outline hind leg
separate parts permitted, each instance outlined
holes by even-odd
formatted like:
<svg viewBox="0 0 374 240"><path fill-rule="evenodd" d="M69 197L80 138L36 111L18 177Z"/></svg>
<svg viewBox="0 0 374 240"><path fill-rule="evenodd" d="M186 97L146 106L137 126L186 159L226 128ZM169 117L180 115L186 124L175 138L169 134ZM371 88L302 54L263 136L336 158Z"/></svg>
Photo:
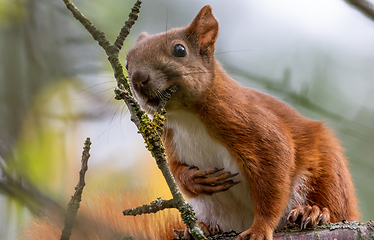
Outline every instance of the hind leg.
<svg viewBox="0 0 374 240"><path fill-rule="evenodd" d="M217 225L216 225L213 227L209 226L202 222L198 222L198 224L202 231L204 235L204 236L208 237L209 236L215 236L213 235L221 234L222 232L221 228ZM191 234L187 228L183 231L173 230L175 231L173 231L176 236L182 238L182 237L188 240L189 240L193 239Z"/></svg>
<svg viewBox="0 0 374 240"><path fill-rule="evenodd" d="M322 210L316 205L312 206L308 205L304 208L299 205L297 205L289 214L287 219L289 223L293 224L297 223L301 225L301 229L309 228L313 228L318 225L322 225L326 223L330 222L330 213L328 209L329 208L322 208Z"/></svg>

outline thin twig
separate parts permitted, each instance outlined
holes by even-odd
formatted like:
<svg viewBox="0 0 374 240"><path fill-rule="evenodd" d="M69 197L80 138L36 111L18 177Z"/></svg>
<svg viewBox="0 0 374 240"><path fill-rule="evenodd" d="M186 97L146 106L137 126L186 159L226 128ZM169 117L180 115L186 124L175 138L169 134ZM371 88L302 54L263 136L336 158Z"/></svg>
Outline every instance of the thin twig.
<svg viewBox="0 0 374 240"><path fill-rule="evenodd" d="M128 108L131 115L131 121L136 125L139 130L140 127L140 120L143 115L145 115L145 112L142 110L141 109L137 101L131 96L129 92L125 90L120 88L116 88L114 91L116 95L115 98L115 99L120 100L124 100Z"/></svg>
<svg viewBox="0 0 374 240"><path fill-rule="evenodd" d="M85 175L88 169L88 167L87 163L90 156L89 152L91 143L90 138L87 138L84 144L84 149L82 153L81 165L81 169L79 173L79 180L77 185L75 188L75 192L70 201L68 205L67 210L65 217L65 226L62 232L60 240L69 240L70 237L72 232L72 229L74 225L76 215L79 208L82 196L83 189L85 185Z"/></svg>
<svg viewBox="0 0 374 240"><path fill-rule="evenodd" d="M73 15L87 30L92 36L107 53L110 50L111 46L110 42L106 39L105 34L95 27L92 22L81 13L78 9L72 2L71 0L63 0L67 8L71 11Z"/></svg>
<svg viewBox="0 0 374 240"><path fill-rule="evenodd" d="M44 212L46 208L52 209L57 212L63 212L63 208L59 204L37 188L32 184L28 181L22 178L16 178L10 175L5 169L0 169L2 170L1 174L0 183L0 192L4 193L10 197L15 198L28 208L33 214L38 215Z"/></svg>
<svg viewBox="0 0 374 240"><path fill-rule="evenodd" d="M374 21L374 8L373 4L365 0L346 0L346 2L358 9L358 10L369 18Z"/></svg>
<svg viewBox="0 0 374 240"><path fill-rule="evenodd" d="M127 209L123 211L123 214L126 215L130 215L134 216L144 214L155 213L162 210L169 208L176 208L174 201L174 199L168 200L163 200L160 198L159 198L156 200L151 202L150 204L141 206L139 207Z"/></svg>
<svg viewBox="0 0 374 240"><path fill-rule="evenodd" d="M114 44L114 45L118 51L119 52L122 48L124 42L130 32L130 30L135 23L138 18L138 15L140 11L140 6L141 2L139 1L137 1L134 5L129 15L129 19L125 22L125 24L122 28L119 35L116 40Z"/></svg>
<svg viewBox="0 0 374 240"><path fill-rule="evenodd" d="M108 57L108 59L114 71L114 74L120 88L123 86L129 93L131 95L132 95L130 87L123 73L123 69L118 57L119 51L121 47L112 45L110 43L107 39L104 33L94 26L92 22L81 13L71 0L63 0L67 8L71 11L73 15L87 30L98 43L105 51ZM129 16L128 24L124 26L121 30L122 36L117 39L117 45L121 45L125 39L124 32L130 32L130 29L137 19L137 15L140 7L141 1L138 0L134 6Z"/></svg>

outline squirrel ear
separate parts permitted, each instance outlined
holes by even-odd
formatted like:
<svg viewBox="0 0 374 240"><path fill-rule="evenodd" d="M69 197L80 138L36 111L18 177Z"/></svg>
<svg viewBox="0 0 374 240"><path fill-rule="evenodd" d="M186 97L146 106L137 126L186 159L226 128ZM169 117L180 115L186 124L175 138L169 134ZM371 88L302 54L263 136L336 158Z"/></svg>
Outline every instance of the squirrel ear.
<svg viewBox="0 0 374 240"><path fill-rule="evenodd" d="M137 42L139 42L144 39L150 36L151 35L146 32L142 32L138 37L136 41Z"/></svg>
<svg viewBox="0 0 374 240"><path fill-rule="evenodd" d="M214 44L217 38L218 34L219 26L218 22L214 16L212 12L211 6L207 5L202 8L194 19L188 27L187 26L188 35L193 38L195 37L199 45L201 54L208 54L213 53L214 49Z"/></svg>

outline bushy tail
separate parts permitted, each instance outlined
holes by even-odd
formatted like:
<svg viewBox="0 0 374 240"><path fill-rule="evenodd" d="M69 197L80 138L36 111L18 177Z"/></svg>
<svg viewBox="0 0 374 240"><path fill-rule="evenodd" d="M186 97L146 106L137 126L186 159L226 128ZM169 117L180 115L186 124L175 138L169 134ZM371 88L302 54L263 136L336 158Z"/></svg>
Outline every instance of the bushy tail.
<svg viewBox="0 0 374 240"><path fill-rule="evenodd" d="M155 199L149 199L144 193L131 191L132 192L123 192L119 194L110 194L103 192L96 193L89 196L85 195L83 198L72 233L71 240L81 240L90 239L88 240L118 239L132 235L135 239L173 239L173 229L183 230L184 226L177 210L166 210L153 214L149 214L137 216L123 216L122 211L126 209L143 205L148 204ZM22 240L41 240L60 239L61 233L64 226L64 217L57 213L52 212L48 216L34 219L30 223L22 232L18 238Z"/></svg>

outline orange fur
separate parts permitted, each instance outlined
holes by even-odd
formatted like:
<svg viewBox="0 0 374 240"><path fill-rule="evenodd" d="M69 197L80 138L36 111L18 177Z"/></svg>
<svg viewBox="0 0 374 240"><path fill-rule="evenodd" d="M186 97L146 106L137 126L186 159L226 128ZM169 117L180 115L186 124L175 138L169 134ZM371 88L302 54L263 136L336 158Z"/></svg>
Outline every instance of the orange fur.
<svg viewBox="0 0 374 240"><path fill-rule="evenodd" d="M104 192L100 192L89 196L85 195L78 212L77 219L72 231L72 235L70 239L75 240L90 239L90 240L113 239L117 239L131 235L136 239L157 239L162 240L173 239L173 229L180 228L184 228L177 210L166 210L153 214L148 214L137 216L123 216L122 211L128 208L140 206L144 204L148 204L151 200L139 191L131 191L129 192L123 192L117 195L110 195ZM54 212L48 216L34 219L23 231L19 239L35 240L60 239L61 234L64 224L64 216L59 215Z"/></svg>
<svg viewBox="0 0 374 240"><path fill-rule="evenodd" d="M242 86L229 77L214 58L214 45L218 35L218 22L213 15L210 6L204 6L189 26L154 35L143 34L128 54L128 69L131 85L142 107L151 115L157 108L157 98L162 98L165 90L171 86L177 85L178 89L166 105L167 113L167 120L163 137L171 169L181 189L196 210L198 218L211 228L216 224L244 232L240 235L240 239L271 239L274 230L285 225L289 212L300 205L304 208L311 204L315 210L323 209L323 220L332 222L357 220L359 216L355 191L342 149L332 132L326 128L322 122L306 119L286 104L270 96ZM217 176L215 169L222 168L231 173ZM174 53L176 46L181 51L181 45L186 52ZM320 215L314 211L313 216ZM313 223L319 220L314 217Z"/></svg>

